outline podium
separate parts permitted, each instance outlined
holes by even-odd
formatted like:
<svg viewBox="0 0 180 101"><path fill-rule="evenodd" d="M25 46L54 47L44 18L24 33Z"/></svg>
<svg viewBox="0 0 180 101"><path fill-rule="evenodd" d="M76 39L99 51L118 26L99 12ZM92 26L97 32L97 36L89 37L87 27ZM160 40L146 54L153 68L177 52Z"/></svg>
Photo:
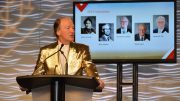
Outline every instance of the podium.
<svg viewBox="0 0 180 101"><path fill-rule="evenodd" d="M80 101L78 100L74 100L77 98L72 98L72 96L68 96L68 92L81 92L81 94L86 94L85 96L83 95L81 96L83 97L91 96L93 91L100 92L102 91L95 88L99 85L97 80L93 77L80 76L68 75L37 75L28 75L26 76L20 76L16 77L16 80L19 85L24 88L28 89L28 91L32 91L32 94L33 100L39 101L41 100L46 101L70 101L67 99L73 99L73 101ZM78 95L80 95L79 93ZM44 99L41 99L42 98Z"/></svg>

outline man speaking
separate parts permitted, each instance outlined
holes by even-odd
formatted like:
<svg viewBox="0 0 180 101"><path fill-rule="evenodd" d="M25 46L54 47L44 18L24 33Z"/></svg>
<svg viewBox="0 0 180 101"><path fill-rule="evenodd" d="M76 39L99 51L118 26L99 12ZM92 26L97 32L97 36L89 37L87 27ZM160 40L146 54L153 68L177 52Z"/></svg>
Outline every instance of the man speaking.
<svg viewBox="0 0 180 101"><path fill-rule="evenodd" d="M99 77L95 64L91 62L91 58L89 50L89 47L83 44L81 44L73 42L74 40L74 25L72 19L69 17L61 17L57 19L54 24L54 33L57 38L57 42L51 44L43 47L40 49L40 53L37 61L36 66L32 75L67 75L65 74L72 75L83 75L83 71L85 72L87 76L95 77L99 82L99 86L98 87L102 89L104 88L104 83Z"/></svg>

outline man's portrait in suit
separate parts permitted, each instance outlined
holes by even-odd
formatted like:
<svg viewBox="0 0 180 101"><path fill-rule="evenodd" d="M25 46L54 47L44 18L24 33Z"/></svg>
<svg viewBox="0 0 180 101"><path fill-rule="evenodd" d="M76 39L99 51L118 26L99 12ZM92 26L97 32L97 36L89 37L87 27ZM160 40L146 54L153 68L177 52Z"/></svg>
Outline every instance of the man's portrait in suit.
<svg viewBox="0 0 180 101"><path fill-rule="evenodd" d="M135 24L136 29L137 31L136 30L137 34L135 34L135 41L146 41L146 40L150 41L150 36L149 32L150 24L148 23L139 23ZM148 26L148 27L147 28L147 26Z"/></svg>
<svg viewBox="0 0 180 101"><path fill-rule="evenodd" d="M111 23L102 23L104 24L99 24L99 41L113 41L113 24Z"/></svg>
<svg viewBox="0 0 180 101"><path fill-rule="evenodd" d="M132 27L131 23L132 19L132 16L117 16L117 34L121 34L132 33L132 29L131 31Z"/></svg>
<svg viewBox="0 0 180 101"><path fill-rule="evenodd" d="M154 24L154 28L153 33L169 33L168 22L168 15L155 15L153 16Z"/></svg>

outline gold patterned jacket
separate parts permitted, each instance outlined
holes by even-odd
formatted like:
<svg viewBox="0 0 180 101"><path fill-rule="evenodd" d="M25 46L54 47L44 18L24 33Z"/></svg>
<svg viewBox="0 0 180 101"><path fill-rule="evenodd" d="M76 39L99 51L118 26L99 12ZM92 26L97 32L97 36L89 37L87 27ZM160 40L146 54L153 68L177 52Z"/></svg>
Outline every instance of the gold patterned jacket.
<svg viewBox="0 0 180 101"><path fill-rule="evenodd" d="M91 62L91 55L90 57L89 47L85 45L77 43L70 43L69 49L68 60L68 75L83 75L83 70L87 76L96 77L94 78L99 79L99 76L96 68L94 63ZM59 57L59 53L57 53L53 55L52 54L58 51L59 49L59 47L57 42L55 42L40 49L40 53L37 61L36 66L32 75L62 75L62 70L60 62L59 64L60 58ZM52 56L48 58L46 57L50 56L51 54Z"/></svg>

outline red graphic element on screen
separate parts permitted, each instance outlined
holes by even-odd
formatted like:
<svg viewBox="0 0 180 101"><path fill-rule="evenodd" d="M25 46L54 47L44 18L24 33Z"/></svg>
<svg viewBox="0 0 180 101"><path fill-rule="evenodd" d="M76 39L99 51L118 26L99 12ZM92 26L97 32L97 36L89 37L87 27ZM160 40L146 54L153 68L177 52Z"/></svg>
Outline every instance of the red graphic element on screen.
<svg viewBox="0 0 180 101"><path fill-rule="evenodd" d="M166 60L170 59L174 59L174 49L169 55Z"/></svg>
<svg viewBox="0 0 180 101"><path fill-rule="evenodd" d="M86 7L88 4L89 3L79 3L75 5L77 6L77 8L82 12Z"/></svg>

